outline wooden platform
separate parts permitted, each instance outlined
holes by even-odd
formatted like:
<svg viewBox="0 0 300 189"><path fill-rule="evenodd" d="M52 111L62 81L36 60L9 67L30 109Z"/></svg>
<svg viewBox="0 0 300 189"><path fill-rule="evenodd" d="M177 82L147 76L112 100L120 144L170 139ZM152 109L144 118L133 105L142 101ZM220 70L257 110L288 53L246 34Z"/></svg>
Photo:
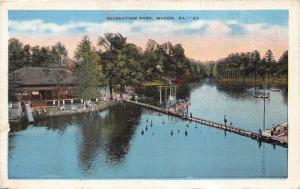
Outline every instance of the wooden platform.
<svg viewBox="0 0 300 189"><path fill-rule="evenodd" d="M153 110L173 116L180 118L184 120L195 122L204 125L212 127L226 131L238 134L242 136L248 137L259 141L270 143L275 145L279 145L284 147L288 147L288 141L283 139L279 137L276 137L261 135L258 133L253 132L230 126L226 126L223 124L218 123L211 121L195 117L191 117L187 116L183 117L182 116L181 114L175 113L166 109L159 107L143 103L129 100L124 100L124 102L125 102L137 105L146 108Z"/></svg>

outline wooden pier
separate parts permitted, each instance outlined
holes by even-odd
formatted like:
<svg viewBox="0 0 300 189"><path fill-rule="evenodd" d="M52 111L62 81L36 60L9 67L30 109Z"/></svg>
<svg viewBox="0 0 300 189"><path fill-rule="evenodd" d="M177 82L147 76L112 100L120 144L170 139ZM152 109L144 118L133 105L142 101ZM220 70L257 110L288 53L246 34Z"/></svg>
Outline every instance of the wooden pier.
<svg viewBox="0 0 300 189"><path fill-rule="evenodd" d="M135 101L128 100L124 100L124 102L130 103L146 108L157 111L162 113L180 118L184 120L189 121L195 122L200 124L212 127L226 131L238 134L242 136L248 137L258 141L260 142L264 142L285 147L288 147L288 142L287 140L283 140L277 137L261 135L258 133L253 132L230 126L226 126L223 124L218 123L211 121L199 118L194 117L186 116L183 117L181 114L175 113L166 109L159 107L139 102Z"/></svg>

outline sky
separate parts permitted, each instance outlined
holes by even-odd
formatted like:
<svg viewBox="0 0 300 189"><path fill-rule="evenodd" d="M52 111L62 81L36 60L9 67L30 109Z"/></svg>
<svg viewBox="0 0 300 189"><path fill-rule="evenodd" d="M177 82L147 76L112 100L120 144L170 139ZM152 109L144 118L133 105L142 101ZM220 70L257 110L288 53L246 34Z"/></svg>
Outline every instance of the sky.
<svg viewBox="0 0 300 189"><path fill-rule="evenodd" d="M231 53L259 50L262 55L269 49L273 51L276 59L278 59L284 51L288 49L288 10L253 10L249 11L243 10L199 10L195 11L151 10L144 11L120 10L107 11L101 10L88 11L78 10L9 10L9 37L14 37L19 39L25 44L45 46L50 46L60 41L65 45L71 59L78 44L84 35L88 35L95 47L97 43L97 38L109 32L115 33L119 33L126 37L128 42L133 43L144 49L148 40L152 39L161 44L169 41L173 44L181 43L185 50L185 54L189 57L199 61L217 60L226 56Z"/></svg>

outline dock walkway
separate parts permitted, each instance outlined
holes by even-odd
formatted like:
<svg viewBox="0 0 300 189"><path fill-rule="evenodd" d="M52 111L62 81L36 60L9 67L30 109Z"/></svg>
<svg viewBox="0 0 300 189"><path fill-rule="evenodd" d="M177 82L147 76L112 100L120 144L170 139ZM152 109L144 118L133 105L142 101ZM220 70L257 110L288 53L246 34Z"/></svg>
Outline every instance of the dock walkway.
<svg viewBox="0 0 300 189"><path fill-rule="evenodd" d="M124 100L124 102L125 102L137 105L146 108L160 112L166 114L183 119L183 120L195 122L204 125L212 127L226 131L234 133L257 140L265 142L282 146L287 147L288 147L288 141L286 140L282 140L281 138L277 137L261 135L258 133L230 126L226 126L223 124L218 123L211 121L195 117L186 116L182 117L182 115L177 113L175 113L166 109L159 107L143 103L129 100Z"/></svg>

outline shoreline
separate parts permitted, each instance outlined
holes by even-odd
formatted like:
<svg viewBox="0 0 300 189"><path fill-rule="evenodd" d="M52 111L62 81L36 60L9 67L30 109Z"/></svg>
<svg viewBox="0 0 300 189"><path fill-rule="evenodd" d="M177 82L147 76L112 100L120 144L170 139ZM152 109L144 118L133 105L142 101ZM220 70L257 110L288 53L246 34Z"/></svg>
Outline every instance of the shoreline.
<svg viewBox="0 0 300 189"><path fill-rule="evenodd" d="M36 111L32 112L33 113L33 117L35 121L38 121L45 118L63 116L69 115L73 115L85 113L98 111L102 111L106 110L110 107L118 104L122 102L121 101L115 100L107 102L103 102L94 107L79 108L75 110L66 109L68 110L58 110L57 106L49 106L46 108L46 112L37 113ZM221 85L246 85L248 86L263 85L264 83L272 87L272 86L279 87L283 87L288 86L288 84L286 80L273 80L271 79L266 81L258 80L255 82L254 80L246 78L245 83L241 78L235 79L222 79L215 77L205 77L207 78L203 78L196 81L188 82L184 83L184 85L190 85L188 84L198 83L208 79L213 79L218 83ZM23 122L27 122L27 118L25 114L21 116L9 116L9 124L15 124Z"/></svg>
<svg viewBox="0 0 300 189"><path fill-rule="evenodd" d="M261 80L257 80L255 83L255 80L250 79L243 81L243 79L220 79L216 78L216 81L221 84L225 84L242 85L246 84L249 85L262 85L264 84L278 86L288 86L288 80L267 80L265 81Z"/></svg>
<svg viewBox="0 0 300 189"><path fill-rule="evenodd" d="M44 113L38 114L36 114L33 116L35 121L37 121L41 120L45 118L53 117L66 116L80 114L86 113L99 111L103 111L109 109L109 107L111 107L120 103L122 102L120 101L109 101L111 102L100 103L102 104L97 104L97 108L93 107L79 108L75 110L57 110L59 109L55 106L56 107L47 107L46 110L48 110ZM23 122L27 122L27 119L25 115L23 116L21 116L14 119L9 118L9 124L15 124Z"/></svg>

